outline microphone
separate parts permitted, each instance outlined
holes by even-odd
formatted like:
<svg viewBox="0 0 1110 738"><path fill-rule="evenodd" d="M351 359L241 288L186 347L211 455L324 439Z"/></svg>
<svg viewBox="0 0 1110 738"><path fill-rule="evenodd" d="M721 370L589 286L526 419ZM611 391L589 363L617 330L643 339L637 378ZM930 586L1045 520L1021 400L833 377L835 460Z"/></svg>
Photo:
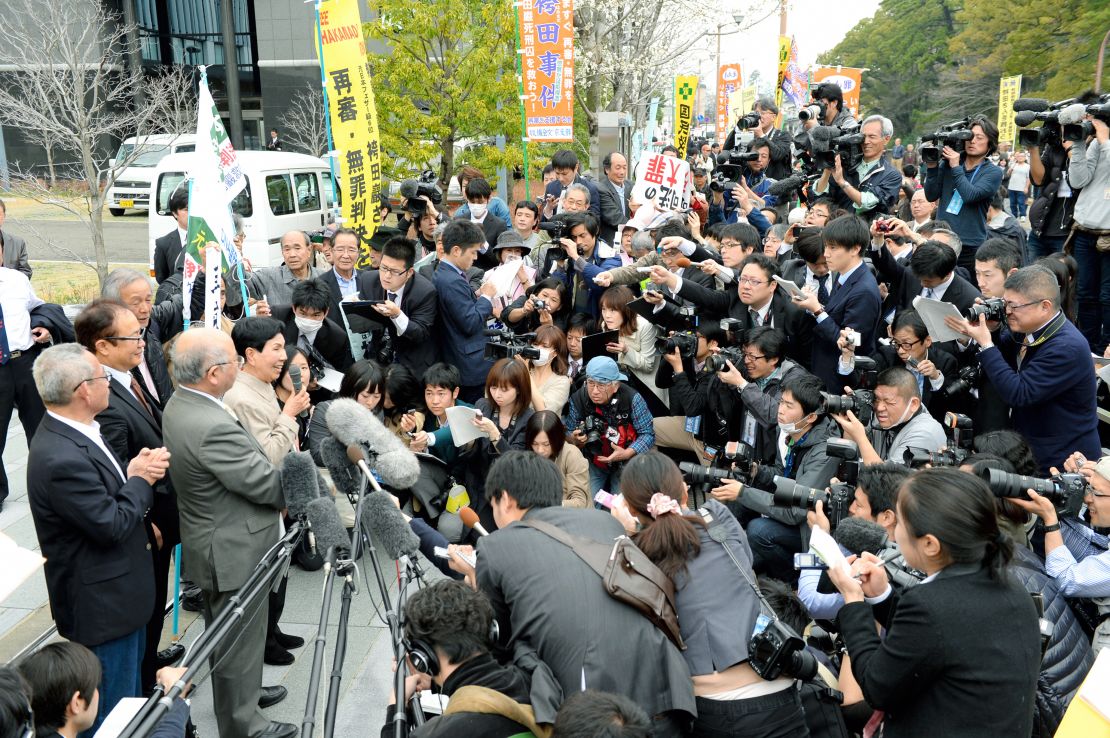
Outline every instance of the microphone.
<svg viewBox="0 0 1110 738"><path fill-rule="evenodd" d="M848 517L840 521L833 536L835 541L856 555L860 555L865 551L878 555L888 545L888 537L885 529L880 524L856 517Z"/></svg>
<svg viewBox="0 0 1110 738"><path fill-rule="evenodd" d="M1015 126L1024 128L1032 124L1036 119L1036 112L1032 111L1024 110L1015 114Z"/></svg>
<svg viewBox="0 0 1110 738"><path fill-rule="evenodd" d="M1075 103L1062 109L1059 114L1059 123L1062 125L1073 125L1081 122L1085 119L1086 111L1086 106L1081 103Z"/></svg>
<svg viewBox="0 0 1110 738"><path fill-rule="evenodd" d="M300 367L294 363L290 363L287 371L289 375L295 394L299 394L302 390L302 380ZM298 417L302 418L307 417L309 413L307 408L298 413Z"/></svg>
<svg viewBox="0 0 1110 738"><path fill-rule="evenodd" d="M350 540L341 522L336 508L333 501L329 498L318 498L308 504L307 512L311 527L317 532L320 548L326 552L327 559L325 565L329 567L333 565L341 550L349 549Z"/></svg>
<svg viewBox="0 0 1110 738"><path fill-rule="evenodd" d="M420 465L415 455L369 410L352 399L343 398L334 400L328 408L326 422L331 433L344 448L354 445L364 447L375 456L375 469L381 477L384 484L399 488L409 488L419 479Z"/></svg>
<svg viewBox="0 0 1110 738"><path fill-rule="evenodd" d="M397 508L388 494L383 492L374 492L364 497L361 519L364 530L368 530L379 541L389 557L394 560L413 555L419 550L420 542L409 523Z"/></svg>
<svg viewBox="0 0 1110 738"><path fill-rule="evenodd" d="M320 497L318 473L309 453L305 452L289 453L283 458L280 471L282 488L289 514L294 518L302 521L306 520L309 504ZM316 547L314 530L311 526L307 532L309 547L314 555Z"/></svg>
<svg viewBox="0 0 1110 738"><path fill-rule="evenodd" d="M676 265L681 268L685 268L689 267L694 264L689 258L681 257L675 260Z"/></svg>
<svg viewBox="0 0 1110 738"><path fill-rule="evenodd" d="M459 509L458 513L461 520L465 526L469 529L475 530L481 536L488 536L489 534L481 523L478 514L471 508L467 506Z"/></svg>
<svg viewBox="0 0 1110 738"><path fill-rule="evenodd" d="M792 175L792 176L773 182L769 187L769 194L779 198L786 196L801 187L807 181L806 177L799 175Z"/></svg>
<svg viewBox="0 0 1110 738"><path fill-rule="evenodd" d="M820 151L827 151L829 148L829 142L840 137L841 133L840 128L833 126L817 126L809 132L812 143L812 147L815 152Z"/></svg>
<svg viewBox="0 0 1110 738"><path fill-rule="evenodd" d="M1051 104L1047 99L1037 98L1019 98L1013 102L1013 110L1016 112L1028 111L1036 113L1048 110Z"/></svg>
<svg viewBox="0 0 1110 738"><path fill-rule="evenodd" d="M349 496L357 494L359 490L359 483L357 477L357 473L353 470L347 457L346 449L332 436L323 440L320 450L321 458L329 472L333 482L340 493Z"/></svg>

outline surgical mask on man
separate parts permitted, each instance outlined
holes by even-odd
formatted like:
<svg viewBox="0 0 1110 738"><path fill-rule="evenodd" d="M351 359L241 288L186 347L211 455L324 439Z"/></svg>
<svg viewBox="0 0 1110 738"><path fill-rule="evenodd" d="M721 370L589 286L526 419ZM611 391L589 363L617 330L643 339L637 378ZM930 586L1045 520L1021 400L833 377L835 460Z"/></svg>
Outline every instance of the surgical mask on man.
<svg viewBox="0 0 1110 738"><path fill-rule="evenodd" d="M800 421L789 423L779 423L779 429L787 434L793 434L805 428L807 424L804 416Z"/></svg>
<svg viewBox="0 0 1110 738"><path fill-rule="evenodd" d="M312 319L300 316L295 316L295 323L301 334L313 334L320 330L323 324L323 319Z"/></svg>
<svg viewBox="0 0 1110 738"><path fill-rule="evenodd" d="M547 366L551 362L553 355L552 351L548 348L544 347L536 347L540 355L532 361L533 365L537 367Z"/></svg>
<svg viewBox="0 0 1110 738"><path fill-rule="evenodd" d="M472 219L475 220L481 220L486 215L488 204L486 203L470 203L469 207Z"/></svg>

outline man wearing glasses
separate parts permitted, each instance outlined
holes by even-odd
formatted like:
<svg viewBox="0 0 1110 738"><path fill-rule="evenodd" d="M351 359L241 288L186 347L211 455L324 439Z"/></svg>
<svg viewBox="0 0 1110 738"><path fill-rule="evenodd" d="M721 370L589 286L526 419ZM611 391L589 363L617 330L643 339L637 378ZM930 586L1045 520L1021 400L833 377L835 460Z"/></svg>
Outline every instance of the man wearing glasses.
<svg viewBox="0 0 1110 738"><path fill-rule="evenodd" d="M28 497L40 547L47 560L45 570L51 612L60 636L89 647L102 663L99 721L90 728L91 732L122 698L141 696L140 671L148 623L155 605L155 587L150 545L144 521L153 502L153 486L166 475L170 454L165 448L143 448L129 461L114 454L101 434L96 415L108 407L110 374L93 355L77 344L67 343L44 350L34 362L34 380L47 412L30 445L28 460Z"/></svg>
<svg viewBox="0 0 1110 738"><path fill-rule="evenodd" d="M879 214L893 213L904 175L884 155L885 148L893 133L891 121L883 116L875 115L865 119L860 129L862 137L862 160L854 167L846 169L847 164L840 155L836 156L834 169L825 169L813 189L818 196L830 195L838 206L849 210L870 221Z"/></svg>
<svg viewBox="0 0 1110 738"><path fill-rule="evenodd" d="M1017 270L1006 279L1004 289L1006 324L995 343L983 315L976 325L965 320L948 322L949 326L957 327L978 344L978 358L984 373L1010 408L1012 428L1023 435L1030 445L1039 464L1041 474L1061 465L1074 450L1090 458L1099 456L1101 451L1096 410L1096 385L1089 360L1090 347L1078 329L1062 314L1058 284L1054 275L1044 267L1034 265Z"/></svg>

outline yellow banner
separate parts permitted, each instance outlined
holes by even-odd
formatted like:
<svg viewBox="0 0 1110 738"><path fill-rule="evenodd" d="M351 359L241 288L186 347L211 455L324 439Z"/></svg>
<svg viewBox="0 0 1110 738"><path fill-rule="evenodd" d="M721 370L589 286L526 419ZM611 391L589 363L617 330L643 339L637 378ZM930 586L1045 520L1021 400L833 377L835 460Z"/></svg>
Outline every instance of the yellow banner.
<svg viewBox="0 0 1110 738"><path fill-rule="evenodd" d="M778 69L775 93L775 99L776 105L781 111L783 94L783 88L790 56L791 45L791 41L790 37L780 34L779 41Z"/></svg>
<svg viewBox="0 0 1110 738"><path fill-rule="evenodd" d="M317 50L324 73L333 145L340 170L342 226L353 230L360 235L361 243L360 267L368 266L370 259L369 241L380 224L379 204L382 187L380 139L370 70L357 0L322 0L318 6L319 41Z"/></svg>
<svg viewBox="0 0 1110 738"><path fill-rule="evenodd" d="M999 107L998 118L999 142L1005 142L1016 143L1017 132L1013 104L1020 96L1022 75L1000 78Z"/></svg>
<svg viewBox="0 0 1110 738"><path fill-rule="evenodd" d="M675 127L674 144L678 151L681 158L686 159L687 146L693 118L698 85L698 75L680 75L675 78Z"/></svg>

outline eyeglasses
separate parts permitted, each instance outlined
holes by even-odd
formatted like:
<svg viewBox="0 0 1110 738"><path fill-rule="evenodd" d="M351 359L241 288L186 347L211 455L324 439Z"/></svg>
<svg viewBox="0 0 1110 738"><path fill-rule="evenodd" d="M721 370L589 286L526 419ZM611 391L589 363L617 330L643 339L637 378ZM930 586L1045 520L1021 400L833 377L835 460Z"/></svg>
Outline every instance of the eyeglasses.
<svg viewBox="0 0 1110 738"><path fill-rule="evenodd" d="M744 247L739 241L731 240L723 240L719 243L721 248L729 248Z"/></svg>
<svg viewBox="0 0 1110 738"><path fill-rule="evenodd" d="M127 341L144 342L145 340L142 334L131 336L104 336L105 340L116 341Z"/></svg>
<svg viewBox="0 0 1110 738"><path fill-rule="evenodd" d="M379 266L379 270L385 273L394 277L399 277L403 275L409 271L409 269L398 270L383 266Z"/></svg>
<svg viewBox="0 0 1110 738"><path fill-rule="evenodd" d="M737 282L742 285L757 286L769 283L769 280L760 280L750 277L740 277Z"/></svg>
<svg viewBox="0 0 1110 738"><path fill-rule="evenodd" d="M668 257L677 257L681 253L679 249L671 248L666 249L660 249L659 252L662 255Z"/></svg>
<svg viewBox="0 0 1110 738"><path fill-rule="evenodd" d="M898 349L908 351L914 346L918 344L923 343L923 340L916 340L908 342L900 342L892 340L891 342L891 346L898 350Z"/></svg>
<svg viewBox="0 0 1110 738"><path fill-rule="evenodd" d="M607 388L617 383L616 382L604 381L600 381L588 378L587 379L586 383L588 387L599 389Z"/></svg>
<svg viewBox="0 0 1110 738"><path fill-rule="evenodd" d="M1044 300L1037 300L1022 304L1014 304L1009 302L1005 302L1004 305L1005 312L1009 313L1034 305L1040 304Z"/></svg>
<svg viewBox="0 0 1110 738"><path fill-rule="evenodd" d="M752 361L764 359L767 357L764 355L760 355L749 353L743 353L742 358L746 361Z"/></svg>
<svg viewBox="0 0 1110 738"><path fill-rule="evenodd" d="M80 382L74 387L72 391L75 392L84 384L93 382L99 380L103 380L109 383L110 378L106 371L101 376L97 376L91 377Z"/></svg>

